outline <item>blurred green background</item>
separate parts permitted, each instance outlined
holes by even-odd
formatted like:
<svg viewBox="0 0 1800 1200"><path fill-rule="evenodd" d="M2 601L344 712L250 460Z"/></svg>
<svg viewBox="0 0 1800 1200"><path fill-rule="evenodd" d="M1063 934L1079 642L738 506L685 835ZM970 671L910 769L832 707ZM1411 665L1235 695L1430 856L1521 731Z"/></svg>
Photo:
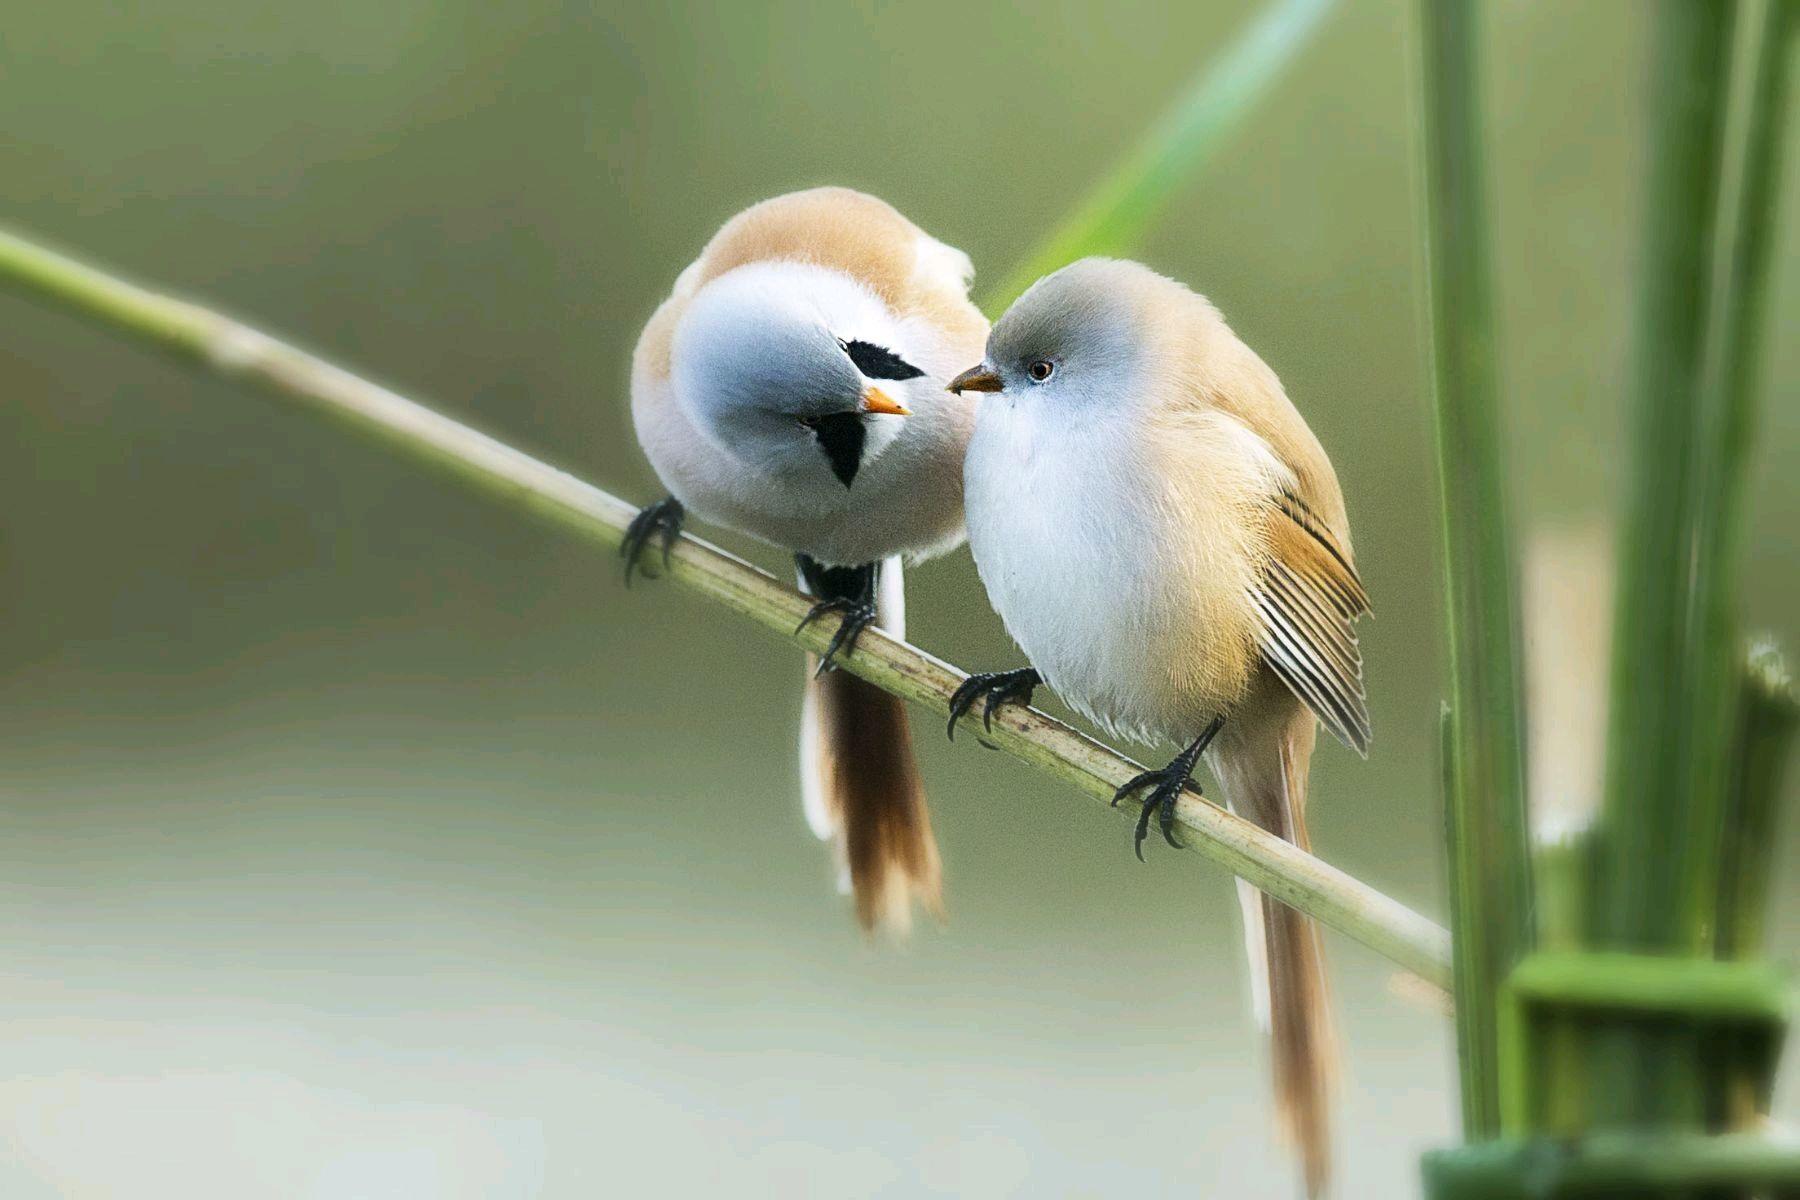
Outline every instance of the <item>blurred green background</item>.
<svg viewBox="0 0 1800 1200"><path fill-rule="evenodd" d="M616 562L260 396L178 368L64 317L0 295L0 972L0 1191L9 1196L573 1197L595 1195L1291 1195L1292 1172L1272 1140L1228 876L1168 851L1134 863L1125 822L922 719L917 732L946 863L952 920L898 948L861 939L798 812L794 760L800 654L669 587L621 588ZM640 501L658 494L624 416L627 359L639 326L716 225L755 198L824 181L874 190L996 277L1251 14L1250 4L1049 3L490 5L466 1L12 5L0 34L0 221L236 312ZM1441 912L1435 721L1442 680L1429 415L1423 391L1409 2L1350 0L1163 220L1141 257L1207 292L1278 371L1338 464L1377 616L1363 628L1377 741L1369 762L1325 748L1314 767L1314 843L1329 859L1427 911ZM1487 48L1506 394L1519 512L1528 529L1593 518L1615 495L1640 158L1642 40L1634 5L1498 1ZM1340 1141L1343 1196L1410 1193L1419 1151L1455 1136L1449 1025L1393 998L1385 962L1331 939L1348 1065ZM1788 156L1747 580L1748 615L1799 648L1800 344L1800 156ZM912 575L913 640L968 667L1017 664L963 551ZM1800 948L1794 823L1774 926L1783 958Z"/></svg>

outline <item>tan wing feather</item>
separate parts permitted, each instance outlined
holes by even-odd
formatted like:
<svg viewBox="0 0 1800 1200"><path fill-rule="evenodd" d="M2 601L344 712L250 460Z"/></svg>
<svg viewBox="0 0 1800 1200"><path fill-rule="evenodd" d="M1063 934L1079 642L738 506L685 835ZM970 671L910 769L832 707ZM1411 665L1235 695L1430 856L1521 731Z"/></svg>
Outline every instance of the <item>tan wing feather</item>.
<svg viewBox="0 0 1800 1200"><path fill-rule="evenodd" d="M1254 598L1264 622L1263 658L1336 737L1361 754L1367 754L1371 733L1360 652L1352 620L1368 611L1368 597L1345 547L1297 495L1283 491L1276 496L1269 517L1268 543L1271 555Z"/></svg>
<svg viewBox="0 0 1800 1200"><path fill-rule="evenodd" d="M1285 470L1282 482L1267 495L1265 533L1267 558L1253 594L1262 626L1262 658L1338 739L1366 754L1370 733L1360 652L1351 622L1368 610L1368 597L1355 568L1341 488L1328 457L1266 363L1234 335L1210 303L1190 293L1182 329L1188 344L1186 360L1195 364L1193 386L1195 398L1236 418L1256 435Z"/></svg>
<svg viewBox="0 0 1800 1200"><path fill-rule="evenodd" d="M1263 520L1260 570L1246 584L1255 610L1260 656L1337 738L1364 754L1371 739L1360 653L1351 621L1368 610L1368 598L1355 569L1342 491L1329 458L1267 364L1233 333L1211 302L1173 281L1140 269L1122 281L1144 292L1138 314L1161 349L1157 361L1184 363L1183 389L1173 397L1176 409L1223 412L1251 433L1270 456L1275 469L1262 478L1268 490L1246 489L1244 520Z"/></svg>

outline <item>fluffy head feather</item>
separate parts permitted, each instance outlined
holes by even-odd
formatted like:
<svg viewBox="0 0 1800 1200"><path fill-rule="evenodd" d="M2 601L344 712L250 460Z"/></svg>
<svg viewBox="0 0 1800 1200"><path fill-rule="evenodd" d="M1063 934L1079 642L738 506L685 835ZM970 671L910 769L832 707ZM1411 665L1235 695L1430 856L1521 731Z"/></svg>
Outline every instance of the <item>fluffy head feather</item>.
<svg viewBox="0 0 1800 1200"><path fill-rule="evenodd" d="M843 188L821 188L764 200L725 222L646 326L632 361L632 414L638 437L665 485L697 516L834 564L864 563L899 553L912 560L941 552L961 540L961 460L973 422L973 404L944 393L943 382L979 354L987 323L967 298L968 259L929 236L881 200ZM848 416L846 365L914 415Z"/></svg>
<svg viewBox="0 0 1800 1200"><path fill-rule="evenodd" d="M1349 531L1338 480L1324 450L1285 393L1275 373L1230 328L1212 302L1179 282L1132 261L1089 257L1038 280L996 323L990 335L988 364L1004 376L1010 394L1033 357L1064 355L1056 374L1042 386L1049 396L1057 384L1084 377L1113 382L1098 398L1170 411L1199 407L1225 413L1256 435L1295 481L1293 489L1348 551ZM1119 387L1121 380L1134 380L1139 387Z"/></svg>
<svg viewBox="0 0 1800 1200"><path fill-rule="evenodd" d="M675 331L671 364L674 395L696 428L720 449L755 470L779 476L820 476L831 470L846 487L860 465L878 456L898 437L903 417L856 413L866 390L878 382L863 374L848 343L877 346L902 362L905 358L890 348L905 337L882 302L868 289L842 273L815 265L785 261L748 263L718 277L699 289ZM845 429L856 432L856 456L846 469L836 459L837 445L821 435L819 422L836 417L847 418ZM865 357L864 367L885 370Z"/></svg>

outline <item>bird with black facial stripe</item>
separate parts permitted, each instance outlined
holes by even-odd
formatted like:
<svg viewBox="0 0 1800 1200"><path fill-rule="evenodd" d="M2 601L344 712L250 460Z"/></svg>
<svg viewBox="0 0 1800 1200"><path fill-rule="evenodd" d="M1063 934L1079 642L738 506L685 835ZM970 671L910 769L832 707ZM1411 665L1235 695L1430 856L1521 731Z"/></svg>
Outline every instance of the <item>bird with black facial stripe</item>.
<svg viewBox="0 0 1800 1200"><path fill-rule="evenodd" d="M687 269L644 329L632 363L632 413L640 444L671 496L641 513L624 542L627 577L650 542L667 550L687 513L794 551L800 585L818 600L807 620L835 615L839 622L824 658L810 667L800 726L802 792L809 824L831 842L863 926L907 927L915 901L941 913L940 863L912 753L906 714L900 700L831 666L871 622L899 638L906 633L901 565L945 552L963 541L962 458L973 427L973 403L946 392L946 383L984 344L988 324L967 297L972 268L966 256L931 237L879 199L847 189L822 187L757 203L728 221Z"/></svg>

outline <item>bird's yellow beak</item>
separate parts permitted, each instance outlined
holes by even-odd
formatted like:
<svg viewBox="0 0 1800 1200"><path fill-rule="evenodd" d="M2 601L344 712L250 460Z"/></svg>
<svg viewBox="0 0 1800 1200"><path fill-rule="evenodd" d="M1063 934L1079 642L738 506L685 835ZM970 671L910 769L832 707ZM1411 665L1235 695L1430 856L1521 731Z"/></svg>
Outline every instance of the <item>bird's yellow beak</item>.
<svg viewBox="0 0 1800 1200"><path fill-rule="evenodd" d="M863 392L861 411L865 413L885 414L900 416L910 415L910 410L894 400L878 388L870 387Z"/></svg>
<svg viewBox="0 0 1800 1200"><path fill-rule="evenodd" d="M984 364L963 371L948 384L947 390L959 395L966 391L994 393L1003 391L1004 385L999 375Z"/></svg>

